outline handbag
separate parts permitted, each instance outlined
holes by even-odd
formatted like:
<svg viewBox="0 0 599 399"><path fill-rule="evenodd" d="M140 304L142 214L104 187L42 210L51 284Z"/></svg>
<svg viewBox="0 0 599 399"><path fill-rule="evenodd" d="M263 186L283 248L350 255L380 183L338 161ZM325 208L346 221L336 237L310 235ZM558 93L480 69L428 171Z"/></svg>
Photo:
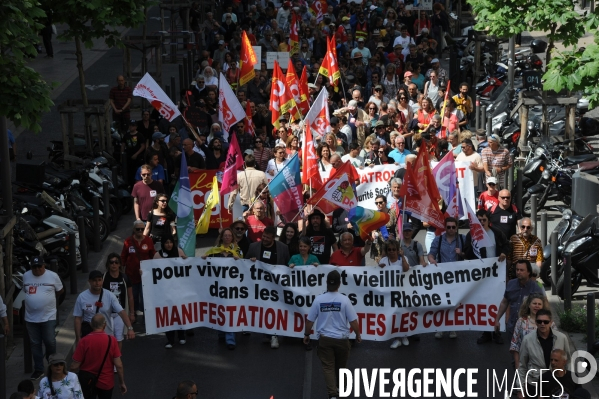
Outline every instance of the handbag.
<svg viewBox="0 0 599 399"><path fill-rule="evenodd" d="M92 330L90 322L83 321L81 324L81 338L85 337L87 335L92 332ZM102 289L98 302L102 303L102 298L104 290L105 289ZM100 306L96 305L96 315L99 311L99 307Z"/></svg>
<svg viewBox="0 0 599 399"><path fill-rule="evenodd" d="M97 374L87 371L81 369L78 373L78 377L84 399L95 399L97 395L97 389L96 385L104 365L109 352L112 340L110 336L108 336L108 346L105 354Z"/></svg>

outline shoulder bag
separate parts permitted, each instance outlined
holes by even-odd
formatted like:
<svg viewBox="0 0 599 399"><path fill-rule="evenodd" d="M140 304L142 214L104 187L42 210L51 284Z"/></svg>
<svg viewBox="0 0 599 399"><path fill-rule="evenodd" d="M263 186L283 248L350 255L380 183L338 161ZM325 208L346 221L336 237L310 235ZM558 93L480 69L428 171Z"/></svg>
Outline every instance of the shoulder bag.
<svg viewBox="0 0 599 399"><path fill-rule="evenodd" d="M109 353L112 341L111 336L108 336L108 346L105 354L97 374L87 371L81 369L78 373L78 377L82 392L84 399L95 399L97 395L97 382L102 371L107 357Z"/></svg>
<svg viewBox="0 0 599 399"><path fill-rule="evenodd" d="M90 322L82 321L81 326L81 338L85 337L87 335L92 332L92 330ZM98 301L101 304L104 290L103 287ZM99 311L99 307L100 308L97 303L96 306L96 315Z"/></svg>

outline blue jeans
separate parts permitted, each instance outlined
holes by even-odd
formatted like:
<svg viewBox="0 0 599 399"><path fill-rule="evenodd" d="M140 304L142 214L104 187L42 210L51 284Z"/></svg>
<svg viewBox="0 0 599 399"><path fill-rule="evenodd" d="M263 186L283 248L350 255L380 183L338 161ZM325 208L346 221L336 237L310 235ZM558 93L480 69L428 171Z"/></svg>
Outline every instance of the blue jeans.
<svg viewBox="0 0 599 399"><path fill-rule="evenodd" d="M135 311L144 311L143 293L142 288L142 283L137 283L139 284L133 284L132 287L134 301L134 305Z"/></svg>
<svg viewBox="0 0 599 399"><path fill-rule="evenodd" d="M236 333L232 332L219 332L218 334L220 338L221 337L224 335L226 344L229 345L236 345Z"/></svg>
<svg viewBox="0 0 599 399"><path fill-rule="evenodd" d="M52 354L56 353L56 341L55 334L56 320L50 320L45 322L40 323L26 322L26 327L30 338L31 346L34 362L34 367L35 371L44 371L44 362L43 364L44 355L42 347L42 341L45 346L46 352L46 359Z"/></svg>

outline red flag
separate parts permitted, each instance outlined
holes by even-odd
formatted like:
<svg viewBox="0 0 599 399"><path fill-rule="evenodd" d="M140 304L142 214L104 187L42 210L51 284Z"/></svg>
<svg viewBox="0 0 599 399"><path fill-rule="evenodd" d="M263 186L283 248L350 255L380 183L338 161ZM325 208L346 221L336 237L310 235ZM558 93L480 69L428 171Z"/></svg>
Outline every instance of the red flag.
<svg viewBox="0 0 599 399"><path fill-rule="evenodd" d="M338 170L332 169L330 177L326 182L307 202L307 204L315 206L321 209L324 214L331 214L334 210L338 208L338 204L329 201L324 198L326 194L338 181L345 174L350 178L350 182L353 182L354 176L358 174L352 164L347 160Z"/></svg>
<svg viewBox="0 0 599 399"><path fill-rule="evenodd" d="M441 213L438 203L441 199L430 167L427 151L420 151L414 164L413 168L406 168L406 173L400 193L400 195L406 197L405 210L411 212L416 217L438 228L443 228L445 216ZM418 176L418 182L414 176Z"/></svg>
<svg viewBox="0 0 599 399"><path fill-rule="evenodd" d="M290 56L291 56L299 52L299 42L298 27L299 23L298 21L298 17L295 11L292 11L292 19L290 27L289 44L289 52Z"/></svg>
<svg viewBox="0 0 599 399"><path fill-rule="evenodd" d="M310 104L309 97L309 93L307 75L307 69L305 65L304 67L299 82L300 99L301 99L299 106L303 115L305 115L309 110Z"/></svg>
<svg viewBox="0 0 599 399"><path fill-rule="evenodd" d="M316 176L319 178L318 165L318 156L317 156L314 142L310 127L309 121L306 118L305 123L306 129L304 142L302 154L302 165L303 169L302 178L302 184L310 184L310 179Z"/></svg>
<svg viewBox="0 0 599 399"><path fill-rule="evenodd" d="M292 113L295 120L299 120L301 117L299 108L298 103L299 105L301 101L301 97L299 89L299 81L295 72L292 61L290 57L288 64L288 68L286 74L286 83L294 99L296 106L294 108Z"/></svg>
<svg viewBox="0 0 599 399"><path fill-rule="evenodd" d="M275 59L274 65L271 89L270 102L272 114L271 123L277 130L280 126L279 119L281 115L290 111L295 105L295 101L287 85L283 74L277 61Z"/></svg>
<svg viewBox="0 0 599 399"><path fill-rule="evenodd" d="M321 90L319 94L315 100L306 116L311 122L311 129L317 138L324 136L331 131L328 102L328 90Z"/></svg>
<svg viewBox="0 0 599 399"><path fill-rule="evenodd" d="M316 0L311 4L309 8L309 12L313 14L316 18L317 22L319 23L323 20L325 12L327 8L327 4L326 0Z"/></svg>
<svg viewBox="0 0 599 399"><path fill-rule="evenodd" d="M250 41L245 31L243 31L242 35L240 57L240 75L239 82L240 86L244 85L248 82L255 77L255 73L254 66L257 62L257 57L252 46Z"/></svg>
<svg viewBox="0 0 599 399"><path fill-rule="evenodd" d="M221 189L221 195L229 193L238 188L237 175L237 171L243 168L243 162L244 164L243 155L237 141L236 134L232 134L227 154L224 173L223 173Z"/></svg>
<svg viewBox="0 0 599 399"><path fill-rule="evenodd" d="M253 123L253 120L251 106L250 100L246 101L246 122L244 130L244 133L248 133L252 135L253 137L255 134L255 127Z"/></svg>

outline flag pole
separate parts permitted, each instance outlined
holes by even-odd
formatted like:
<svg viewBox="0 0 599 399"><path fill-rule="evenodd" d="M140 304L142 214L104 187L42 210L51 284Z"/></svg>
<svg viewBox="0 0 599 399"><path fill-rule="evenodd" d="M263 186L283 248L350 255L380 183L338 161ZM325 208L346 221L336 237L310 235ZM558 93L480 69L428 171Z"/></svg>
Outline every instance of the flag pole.
<svg viewBox="0 0 599 399"><path fill-rule="evenodd" d="M407 197L407 193L406 195L404 195L402 207L402 222L401 233L402 231L400 242L400 250L402 247L404 239L403 226L403 225L405 218L405 210Z"/></svg>

